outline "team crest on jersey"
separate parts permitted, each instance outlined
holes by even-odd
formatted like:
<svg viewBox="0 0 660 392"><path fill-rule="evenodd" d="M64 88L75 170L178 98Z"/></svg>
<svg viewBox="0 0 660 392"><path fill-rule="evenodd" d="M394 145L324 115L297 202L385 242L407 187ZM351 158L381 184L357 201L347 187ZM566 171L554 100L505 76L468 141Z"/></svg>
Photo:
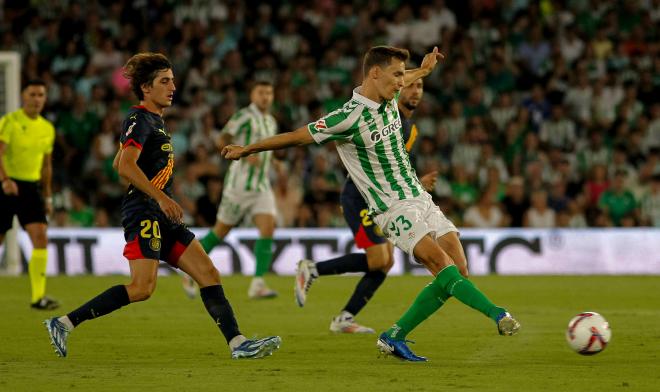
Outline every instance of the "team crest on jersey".
<svg viewBox="0 0 660 392"><path fill-rule="evenodd" d="M158 238L153 237L149 242L149 247L154 251L160 251L161 247L161 240Z"/></svg>
<svg viewBox="0 0 660 392"><path fill-rule="evenodd" d="M314 125L314 127L318 130L328 129L326 123L324 119L319 119Z"/></svg>
<svg viewBox="0 0 660 392"><path fill-rule="evenodd" d="M128 136L132 133L133 129L136 124L136 122L133 122L129 127L126 133L126 136Z"/></svg>

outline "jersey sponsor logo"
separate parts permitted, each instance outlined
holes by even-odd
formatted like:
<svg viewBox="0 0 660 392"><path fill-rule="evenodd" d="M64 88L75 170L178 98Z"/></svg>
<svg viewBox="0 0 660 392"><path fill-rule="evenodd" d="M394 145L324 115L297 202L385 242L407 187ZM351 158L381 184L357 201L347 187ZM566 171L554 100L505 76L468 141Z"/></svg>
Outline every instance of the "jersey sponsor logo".
<svg viewBox="0 0 660 392"><path fill-rule="evenodd" d="M325 120L321 119L314 124L314 127L318 130L328 129L327 128L327 126Z"/></svg>
<svg viewBox="0 0 660 392"><path fill-rule="evenodd" d="M129 136L132 132L134 127L136 124L136 122L133 122L129 127L125 135L125 136Z"/></svg>
<svg viewBox="0 0 660 392"><path fill-rule="evenodd" d="M377 130L373 131L370 135L370 139L374 142L378 142L384 138L388 136L397 130L400 129L402 124L399 118L392 123L388 125L379 131Z"/></svg>
<svg viewBox="0 0 660 392"><path fill-rule="evenodd" d="M166 143L166 144L161 145L161 150L166 152L170 152L173 151L172 145L170 143Z"/></svg>

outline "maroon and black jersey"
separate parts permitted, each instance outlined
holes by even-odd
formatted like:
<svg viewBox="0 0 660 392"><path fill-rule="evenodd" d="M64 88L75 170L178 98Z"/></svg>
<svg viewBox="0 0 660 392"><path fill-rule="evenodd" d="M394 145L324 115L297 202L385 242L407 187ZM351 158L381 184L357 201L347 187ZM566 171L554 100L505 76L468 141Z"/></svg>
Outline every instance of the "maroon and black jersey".
<svg viewBox="0 0 660 392"><path fill-rule="evenodd" d="M134 106L130 110L122 125L122 130L120 141L122 148L133 146L141 150L137 164L154 186L172 198L172 177L174 162L174 155L169 134L166 132L162 116L151 112L142 106ZM161 211L155 200L148 196L132 185L130 185L123 201L122 208L123 218L141 210L154 208Z"/></svg>

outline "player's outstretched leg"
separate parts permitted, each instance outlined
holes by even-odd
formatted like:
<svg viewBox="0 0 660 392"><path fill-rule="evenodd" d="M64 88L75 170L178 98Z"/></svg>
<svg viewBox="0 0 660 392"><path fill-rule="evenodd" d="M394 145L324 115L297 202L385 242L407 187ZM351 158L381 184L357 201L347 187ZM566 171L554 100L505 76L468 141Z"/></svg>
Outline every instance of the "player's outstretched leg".
<svg viewBox="0 0 660 392"><path fill-rule="evenodd" d="M391 354L404 360L413 361L419 361L416 355L412 353L406 344L406 339L407 335L443 305L449 297L443 290L439 290L432 282L425 287L416 298L411 306L397 322L389 329L381 335L377 343L379 350L386 354ZM387 347L391 347L391 350L387 351Z"/></svg>
<svg viewBox="0 0 660 392"><path fill-rule="evenodd" d="M296 270L294 288L295 299L299 307L303 307L306 302L306 296L314 280L318 278L318 273L314 262L309 260L303 259L298 262Z"/></svg>
<svg viewBox="0 0 660 392"><path fill-rule="evenodd" d="M67 339L70 332L77 326L84 321L99 317L112 312L130 303L129 295L126 286L122 285L118 285L110 288L94 298L68 314L60 317L54 317L44 321L52 344L58 356L63 357L67 356ZM153 264L157 266L157 261Z"/></svg>
<svg viewBox="0 0 660 392"><path fill-rule="evenodd" d="M463 303L480 312L495 321L498 331L502 335L513 335L517 333L520 327L519 322L512 317L504 308L497 306L490 301L472 282L460 275L458 269L455 265L451 265L444 268L437 276L435 282L449 295L453 296Z"/></svg>
<svg viewBox="0 0 660 392"><path fill-rule="evenodd" d="M329 329L334 332L349 333L374 333L375 331L371 328L358 324L354 318L367 304L384 281L390 268L393 266L393 245L386 241L381 243L373 243L366 248L366 257L368 266L368 270L363 276L357 284L353 293L339 316L333 318Z"/></svg>
<svg viewBox="0 0 660 392"><path fill-rule="evenodd" d="M423 362L428 361L426 357L415 355L406 344L411 341L392 339L386 332L382 333L377 341L377 346L380 352L385 355L392 355L402 360L413 362Z"/></svg>
<svg viewBox="0 0 660 392"><path fill-rule="evenodd" d="M386 272L379 270L367 272L359 281L351 297L343 309L340 315L334 317L330 325L330 331L337 333L374 333L375 331L371 328L358 324L354 318L364 307L373 296L375 292L384 281L386 277Z"/></svg>
<svg viewBox="0 0 660 392"><path fill-rule="evenodd" d="M316 263L309 260L302 260L298 262L296 273L296 279L294 289L297 304L302 308L305 304L307 294L314 280L323 275L335 275L352 272L369 272L369 267L366 254L362 253L352 253L328 260Z"/></svg>
<svg viewBox="0 0 660 392"><path fill-rule="evenodd" d="M54 348L56 353L59 357L67 357L67 341L70 331L64 323L59 321L57 317L52 318L48 319L43 322L48 332L50 338L51 344Z"/></svg>
<svg viewBox="0 0 660 392"><path fill-rule="evenodd" d="M280 347L282 339L278 336L273 336L260 339L247 339L233 349L231 354L233 359L249 358L256 359L271 355L275 351Z"/></svg>
<svg viewBox="0 0 660 392"><path fill-rule="evenodd" d="M200 288L200 296L209 314L224 336L230 348L232 358L236 359L245 358L259 358L270 355L279 348L281 341L280 336L273 336L260 339L247 339L240 331L231 306L220 283L220 275L202 248L198 241L192 240L176 263L178 267L192 277L198 284Z"/></svg>
<svg viewBox="0 0 660 392"><path fill-rule="evenodd" d="M423 263L436 277L431 286L438 292L443 292L455 298L490 318L496 323L499 333L503 335L513 335L518 332L520 325L505 309L494 304L468 279L460 274L459 270L448 255L431 237L427 235L419 241L414 250L415 257Z"/></svg>

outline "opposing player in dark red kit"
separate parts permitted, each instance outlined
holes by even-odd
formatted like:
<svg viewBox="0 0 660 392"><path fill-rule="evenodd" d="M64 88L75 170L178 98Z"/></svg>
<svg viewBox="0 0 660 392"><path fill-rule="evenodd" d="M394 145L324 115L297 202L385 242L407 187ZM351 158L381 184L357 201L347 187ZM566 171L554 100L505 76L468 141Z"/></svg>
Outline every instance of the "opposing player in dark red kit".
<svg viewBox="0 0 660 392"><path fill-rule="evenodd" d="M120 176L130 184L122 205L122 224L124 228L126 243L124 254L130 264L131 282L127 285L118 285L110 288L77 309L63 316L44 321L58 356L67 356L67 338L72 329L84 321L105 315L130 303L147 300L155 290L159 260L164 261L190 275L199 284L201 297L208 312L223 334L231 350L232 358L257 358L269 355L279 347L282 339L278 336L249 340L240 333L231 307L223 291L219 273L192 233L182 222L183 210L172 198L172 191L174 155L169 135L165 129L162 115L165 108L171 106L174 93L176 89L171 63L164 55L155 53L140 53L130 58L125 67L125 75L131 82L132 90L140 100L140 105L132 108L122 126L121 147L115 158L114 165Z"/></svg>

